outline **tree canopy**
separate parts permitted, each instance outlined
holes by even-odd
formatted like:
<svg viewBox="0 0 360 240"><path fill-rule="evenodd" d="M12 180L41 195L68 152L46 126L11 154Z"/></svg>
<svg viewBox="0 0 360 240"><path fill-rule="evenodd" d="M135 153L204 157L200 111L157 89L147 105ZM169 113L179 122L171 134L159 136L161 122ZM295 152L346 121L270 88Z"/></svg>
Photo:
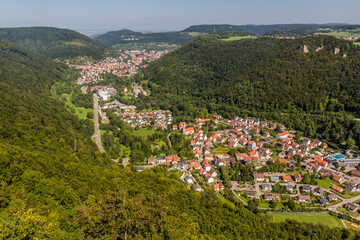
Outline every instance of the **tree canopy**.
<svg viewBox="0 0 360 240"><path fill-rule="evenodd" d="M31 50L45 55L51 58L56 59L56 58L67 59L83 56L87 56L98 60L103 58L109 54L114 54L111 49L107 48L99 42L93 40L79 33L72 30L47 27L23 27L19 28L0 28L0 40L6 40L18 44Z"/></svg>

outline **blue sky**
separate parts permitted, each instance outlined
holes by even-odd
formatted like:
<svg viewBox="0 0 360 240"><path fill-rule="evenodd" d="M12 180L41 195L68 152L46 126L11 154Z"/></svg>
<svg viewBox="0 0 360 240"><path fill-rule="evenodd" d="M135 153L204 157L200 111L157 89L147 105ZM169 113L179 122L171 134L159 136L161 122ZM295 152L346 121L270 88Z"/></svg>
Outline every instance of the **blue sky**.
<svg viewBox="0 0 360 240"><path fill-rule="evenodd" d="M248 1L240 0L184 0L180 1L166 0L69 0L1 0L0 15L0 27L39 26L49 26L82 30L102 29L115 30L126 28L143 31L147 30L152 31L181 30L191 25L200 24L265 24L288 23L347 23L360 24L360 0L304 0L300 1L288 0L252 0Z"/></svg>

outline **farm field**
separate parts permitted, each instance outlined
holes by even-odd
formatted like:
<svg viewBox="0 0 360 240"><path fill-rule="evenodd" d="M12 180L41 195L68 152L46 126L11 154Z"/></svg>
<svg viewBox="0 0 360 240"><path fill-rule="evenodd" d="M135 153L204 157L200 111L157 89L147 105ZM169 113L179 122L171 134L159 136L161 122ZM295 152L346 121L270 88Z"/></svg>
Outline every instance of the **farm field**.
<svg viewBox="0 0 360 240"><path fill-rule="evenodd" d="M317 186L327 189L329 189L332 185L336 184L334 185L338 185L338 184L329 178L325 179L316 179L317 183Z"/></svg>
<svg viewBox="0 0 360 240"><path fill-rule="evenodd" d="M360 29L344 31L340 31L325 29L319 29L320 32L314 34L332 35L330 36L341 37L360 37ZM331 32L321 32L321 30L328 30Z"/></svg>
<svg viewBox="0 0 360 240"><path fill-rule="evenodd" d="M226 39L221 39L224 41L234 41L244 39L255 38L257 37L251 36L232 36L234 37L230 37Z"/></svg>

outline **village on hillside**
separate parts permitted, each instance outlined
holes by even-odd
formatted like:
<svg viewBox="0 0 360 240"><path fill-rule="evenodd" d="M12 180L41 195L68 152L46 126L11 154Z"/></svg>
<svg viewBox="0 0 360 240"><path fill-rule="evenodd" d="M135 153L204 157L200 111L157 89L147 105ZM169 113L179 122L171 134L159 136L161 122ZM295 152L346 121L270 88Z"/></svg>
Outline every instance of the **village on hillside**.
<svg viewBox="0 0 360 240"><path fill-rule="evenodd" d="M236 117L231 120L225 119L218 115L210 119L204 119L196 118L196 124L181 122L177 125L171 125L172 131L179 131L190 138L194 159L182 159L178 156L155 156L147 159L147 163L154 166L165 165L183 172L182 180L197 191L203 191L204 186L211 186L214 191L221 192L228 187L245 204L257 198L260 203L259 207L266 209L282 207L291 200L304 208L327 208L332 211L340 213L346 213L352 216L360 217L357 211L360 204L360 173L357 169L360 163L360 159L353 156L350 150L340 153L331 152L328 148L328 144L317 139L311 139L304 137L297 137L295 131L289 131L283 124L270 123L257 119ZM211 135L204 133L203 129L216 128L219 124L228 126L222 130L214 130Z"/></svg>
<svg viewBox="0 0 360 240"><path fill-rule="evenodd" d="M139 69L147 67L149 63L159 58L170 51L166 50L162 51L155 51L135 50L129 51L125 50L119 51L120 56L116 58L113 57L109 57L102 61L92 63L90 62L80 65L73 65L69 64L69 66L81 70L81 76L77 80L77 84L81 85L93 83L97 83L103 80L101 74L107 73L111 73L119 77L132 77L137 73Z"/></svg>

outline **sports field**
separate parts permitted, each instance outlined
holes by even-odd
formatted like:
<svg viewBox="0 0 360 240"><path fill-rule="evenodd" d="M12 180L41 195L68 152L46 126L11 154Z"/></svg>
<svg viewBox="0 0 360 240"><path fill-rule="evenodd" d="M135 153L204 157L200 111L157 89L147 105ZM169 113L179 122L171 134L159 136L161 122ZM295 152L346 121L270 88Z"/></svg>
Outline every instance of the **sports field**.
<svg viewBox="0 0 360 240"><path fill-rule="evenodd" d="M300 222L304 222L318 224L322 224L331 227L339 227L343 228L343 224L341 223L340 219L337 218L328 214L268 214L268 215L272 221L277 222L282 222L288 219L292 220L296 220Z"/></svg>

